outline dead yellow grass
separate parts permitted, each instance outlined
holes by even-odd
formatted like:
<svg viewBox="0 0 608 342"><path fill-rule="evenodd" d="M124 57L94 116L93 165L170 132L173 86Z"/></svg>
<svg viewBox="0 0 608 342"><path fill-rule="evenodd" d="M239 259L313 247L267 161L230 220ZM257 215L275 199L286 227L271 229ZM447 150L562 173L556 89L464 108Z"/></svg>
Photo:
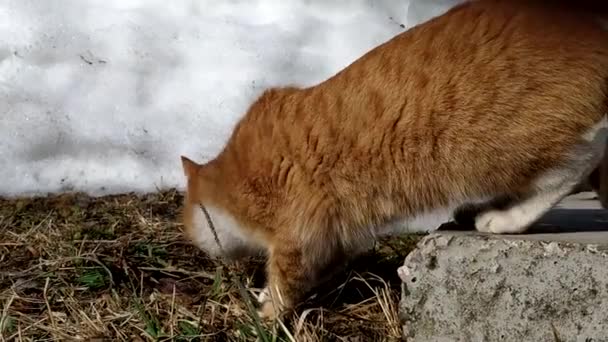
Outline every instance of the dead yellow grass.
<svg viewBox="0 0 608 342"><path fill-rule="evenodd" d="M384 341L399 340L401 328L397 313L399 286L396 269L418 238L414 236L384 242L373 252L357 260L351 268L337 276L299 309L274 324L259 321L256 316L252 293L264 284L264 259L254 259L234 265L226 265L210 259L183 239L177 214L183 197L175 190L153 194L139 195L131 194L93 198L80 194L24 199L0 199L0 341L45 341L66 340L99 341L326 341Z"/></svg>

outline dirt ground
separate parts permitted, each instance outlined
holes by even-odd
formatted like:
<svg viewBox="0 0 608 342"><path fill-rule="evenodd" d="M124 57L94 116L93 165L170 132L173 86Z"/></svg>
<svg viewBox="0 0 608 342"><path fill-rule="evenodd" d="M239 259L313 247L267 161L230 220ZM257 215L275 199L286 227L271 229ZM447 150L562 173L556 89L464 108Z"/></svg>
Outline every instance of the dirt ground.
<svg viewBox="0 0 608 342"><path fill-rule="evenodd" d="M22 199L0 199L0 341L40 341L73 340L96 341L399 341L401 329L397 312L400 284L396 271L418 239L418 235L382 241L372 252L358 259L347 269L321 288L302 306L279 321L272 323L260 321L256 314L252 291L264 285L264 259L253 259L234 265L226 265L211 259L184 240L179 219L179 211L182 200L181 194L173 190L145 195L129 194L96 198L78 194Z"/></svg>

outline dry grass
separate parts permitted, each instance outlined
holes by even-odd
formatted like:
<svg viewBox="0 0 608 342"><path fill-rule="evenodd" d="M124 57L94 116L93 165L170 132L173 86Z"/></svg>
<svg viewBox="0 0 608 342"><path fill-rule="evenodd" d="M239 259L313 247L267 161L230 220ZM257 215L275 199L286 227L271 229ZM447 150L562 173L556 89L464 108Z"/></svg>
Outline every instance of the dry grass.
<svg viewBox="0 0 608 342"><path fill-rule="evenodd" d="M177 191L138 196L132 194L94 198L79 194L27 199L0 199L0 341L42 341L57 340L122 341L174 340L179 341L296 341L382 341L399 340L401 330L397 314L399 286L396 269L417 240L417 236L388 241L378 246L374 252L357 260L354 267L338 276L300 309L274 324L258 321L251 295L253 290L262 286L264 281L264 260L249 260L238 265L225 265L210 259L183 239L177 217L182 198Z"/></svg>

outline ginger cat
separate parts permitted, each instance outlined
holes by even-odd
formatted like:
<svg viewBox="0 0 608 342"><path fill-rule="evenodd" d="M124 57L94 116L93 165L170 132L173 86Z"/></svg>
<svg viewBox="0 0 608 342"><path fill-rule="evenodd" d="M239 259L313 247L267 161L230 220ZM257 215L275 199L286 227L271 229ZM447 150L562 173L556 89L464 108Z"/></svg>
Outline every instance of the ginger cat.
<svg viewBox="0 0 608 342"><path fill-rule="evenodd" d="M378 236L389 232L387 226L409 228L422 218L432 216L443 222L474 207L472 221L478 231L498 234L523 232L593 172L603 158L608 130L608 34L605 23L596 14L545 1L479 0L461 4L444 14L412 28L372 50L329 79L310 88L289 87L270 89L254 102L237 126L222 152L216 158L202 165L182 156L183 168L188 181L183 219L188 235L199 247L214 256L237 257L261 251L268 252L267 287L261 298L263 315L271 317L295 305L336 266L370 246ZM492 204L505 198L509 201L498 206Z"/></svg>

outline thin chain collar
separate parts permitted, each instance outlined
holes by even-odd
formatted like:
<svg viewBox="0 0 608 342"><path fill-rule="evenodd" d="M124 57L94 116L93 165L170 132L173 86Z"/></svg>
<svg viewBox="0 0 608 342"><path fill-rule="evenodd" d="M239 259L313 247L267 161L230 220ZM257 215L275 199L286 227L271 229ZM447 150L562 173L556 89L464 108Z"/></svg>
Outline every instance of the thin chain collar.
<svg viewBox="0 0 608 342"><path fill-rule="evenodd" d="M222 254L225 254L223 247L221 243L214 225L210 215L208 211L205 206L201 203L199 203L199 206L205 216L206 219L209 227L213 234L215 240Z"/></svg>

